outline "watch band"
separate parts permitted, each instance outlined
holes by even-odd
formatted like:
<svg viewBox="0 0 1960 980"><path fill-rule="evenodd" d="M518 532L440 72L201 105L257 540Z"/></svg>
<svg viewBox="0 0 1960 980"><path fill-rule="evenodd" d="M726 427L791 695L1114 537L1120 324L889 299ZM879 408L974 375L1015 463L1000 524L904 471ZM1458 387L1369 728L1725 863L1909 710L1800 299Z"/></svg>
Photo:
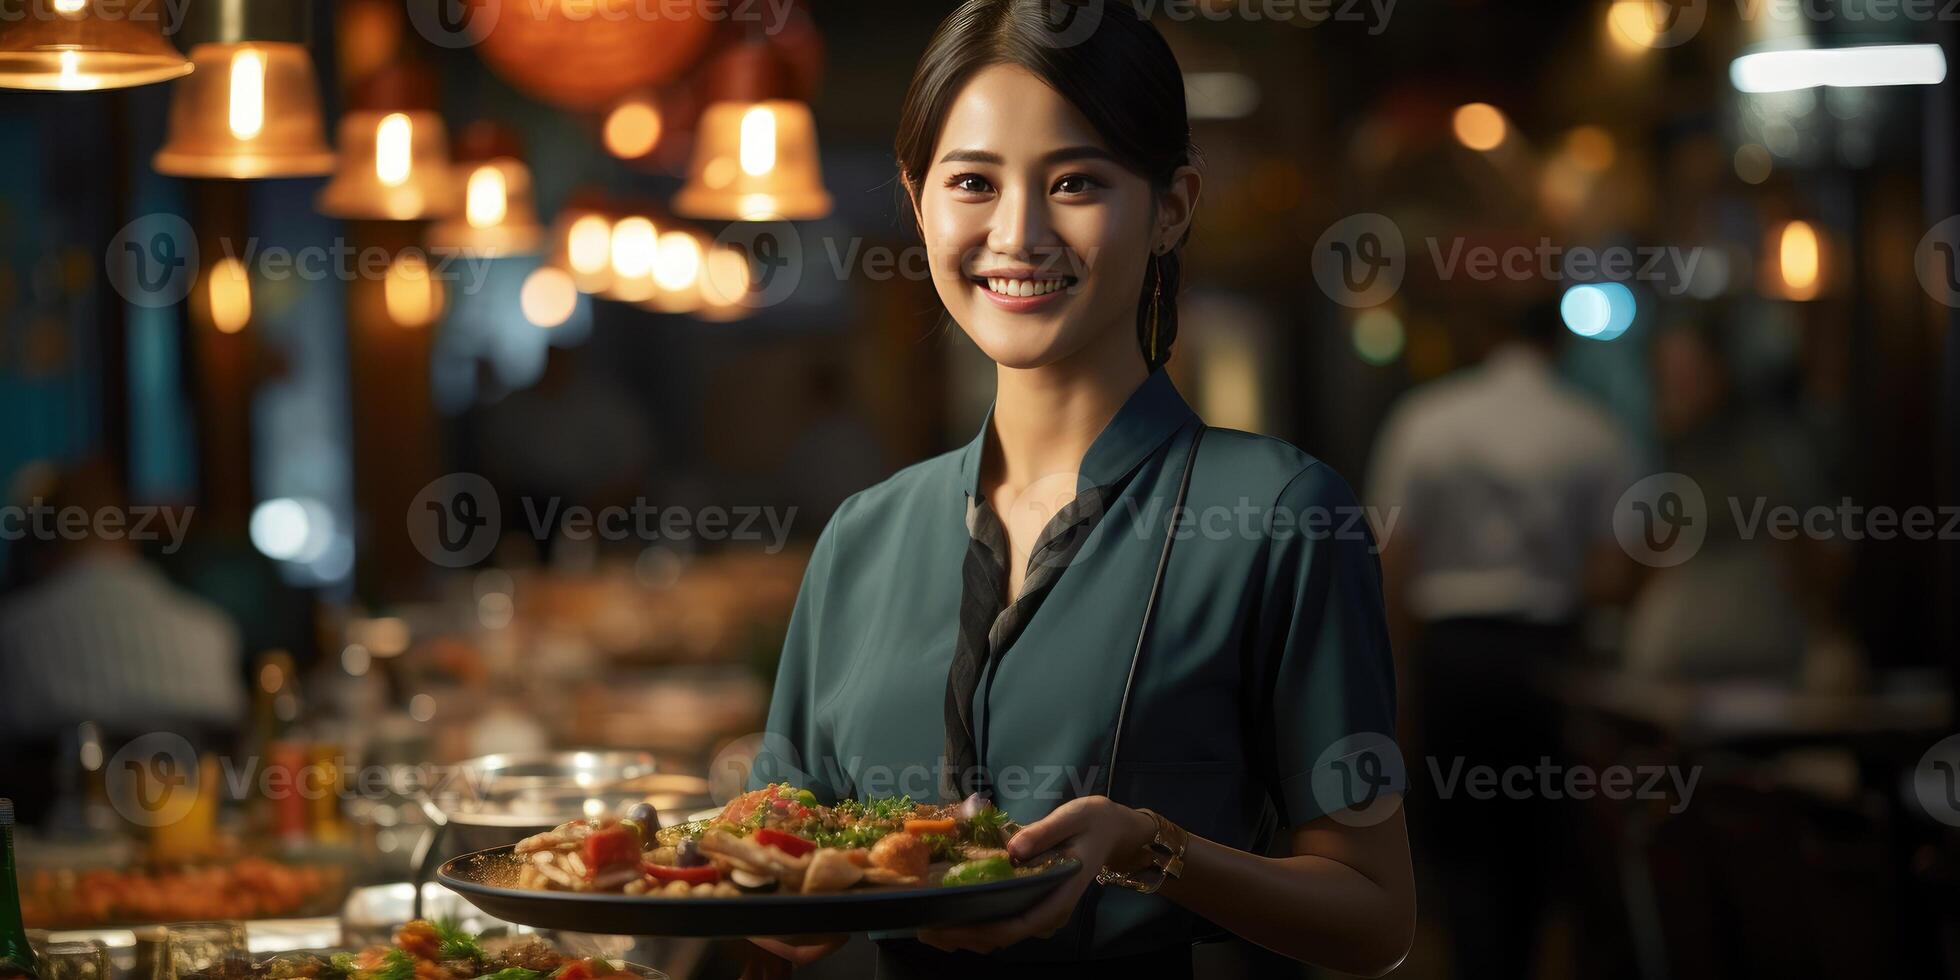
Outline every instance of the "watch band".
<svg viewBox="0 0 1960 980"><path fill-rule="evenodd" d="M1144 866L1133 872L1119 872L1106 866L1098 872L1096 879L1099 884L1114 885L1147 894L1156 893L1165 883L1182 877L1183 861L1189 838L1184 830L1154 811L1140 807L1141 812L1151 817L1155 824L1154 838L1143 847Z"/></svg>

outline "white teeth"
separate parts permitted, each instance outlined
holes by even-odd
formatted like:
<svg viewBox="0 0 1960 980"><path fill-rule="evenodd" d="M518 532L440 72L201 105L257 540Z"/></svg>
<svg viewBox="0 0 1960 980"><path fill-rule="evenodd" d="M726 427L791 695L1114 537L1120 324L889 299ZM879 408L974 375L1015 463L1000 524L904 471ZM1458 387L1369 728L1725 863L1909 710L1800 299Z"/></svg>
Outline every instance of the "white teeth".
<svg viewBox="0 0 1960 980"><path fill-rule="evenodd" d="M1063 288L1065 281L1057 279L1042 279L1038 280L995 278L991 277L986 280L989 291L1008 297L1029 297L1049 294Z"/></svg>

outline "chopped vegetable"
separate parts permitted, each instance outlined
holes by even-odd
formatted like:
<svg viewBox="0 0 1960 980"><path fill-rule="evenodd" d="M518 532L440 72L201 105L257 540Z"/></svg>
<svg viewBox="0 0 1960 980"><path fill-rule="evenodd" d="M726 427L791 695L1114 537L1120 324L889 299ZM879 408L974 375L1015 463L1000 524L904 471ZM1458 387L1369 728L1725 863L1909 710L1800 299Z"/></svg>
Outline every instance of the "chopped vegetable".
<svg viewBox="0 0 1960 980"><path fill-rule="evenodd" d="M957 825L955 819L947 818L945 819L908 819L904 821L903 827L904 831L915 835L934 834L950 836L956 833Z"/></svg>
<svg viewBox="0 0 1960 980"><path fill-rule="evenodd" d="M762 828L755 831L754 838L758 844L773 847L795 857L807 854L816 849L816 842L788 833L768 828Z"/></svg>
<svg viewBox="0 0 1960 980"><path fill-rule="evenodd" d="M614 866L636 864L640 859L640 842L633 832L622 826L615 826L595 831L585 838L583 846L583 857L588 878L596 876L600 870Z"/></svg>
<svg viewBox="0 0 1960 980"><path fill-rule="evenodd" d="M396 948L388 951L381 966L369 974L370 980L414 980L416 973L416 958L404 949Z"/></svg>
<svg viewBox="0 0 1960 980"><path fill-rule="evenodd" d="M948 870L942 879L942 883L949 886L981 884L1013 877L1014 869L1008 858L996 856L957 864Z"/></svg>
<svg viewBox="0 0 1960 980"><path fill-rule="evenodd" d="M720 879L720 872L712 865L701 865L689 867L650 864L641 866L646 875L661 882L682 881L690 884L713 883Z"/></svg>

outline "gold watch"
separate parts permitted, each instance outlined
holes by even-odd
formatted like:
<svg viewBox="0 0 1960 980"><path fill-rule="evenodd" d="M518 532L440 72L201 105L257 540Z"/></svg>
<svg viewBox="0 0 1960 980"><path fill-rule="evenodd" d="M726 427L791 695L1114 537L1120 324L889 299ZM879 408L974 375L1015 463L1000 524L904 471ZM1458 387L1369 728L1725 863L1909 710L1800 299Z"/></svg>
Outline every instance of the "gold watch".
<svg viewBox="0 0 1960 980"><path fill-rule="evenodd" d="M1095 880L1102 885L1115 885L1146 894L1156 893L1165 883L1181 877L1188 836L1184 830L1154 811L1140 807L1139 812L1149 815L1156 825L1153 839L1145 845L1140 856L1142 866L1136 872L1118 872L1105 865L1098 873Z"/></svg>

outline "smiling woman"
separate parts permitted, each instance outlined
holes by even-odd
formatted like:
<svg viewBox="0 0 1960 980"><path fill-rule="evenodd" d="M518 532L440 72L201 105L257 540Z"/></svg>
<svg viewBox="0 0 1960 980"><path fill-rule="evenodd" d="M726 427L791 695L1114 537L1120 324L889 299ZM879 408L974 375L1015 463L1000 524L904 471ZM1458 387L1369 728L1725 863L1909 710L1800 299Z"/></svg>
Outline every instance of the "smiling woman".
<svg viewBox="0 0 1960 980"><path fill-rule="evenodd" d="M997 401L967 447L917 464L844 502L816 545L787 638L769 723L780 744L757 759L756 778L789 778L829 802L927 772L945 802L988 798L1024 828L1007 843L1015 862L1065 852L1084 869L1025 913L1004 921L950 926L880 941L880 977L997 976L1004 958L1018 977L1105 975L1190 977L1190 944L1212 925L1285 955L1351 973L1381 973L1401 960L1413 933L1414 899L1394 732L1394 690L1375 548L1348 485L1313 457L1276 439L1204 426L1163 371L1175 339L1179 258L1200 194L1179 67L1162 37L1125 5L1043 0L967 0L941 26L922 57L902 111L896 158L944 308L996 367ZM825 950L760 940L763 946L805 963ZM1218 534L1218 518L1251 506L1260 517ZM1287 534L1304 519L1347 531Z"/></svg>

